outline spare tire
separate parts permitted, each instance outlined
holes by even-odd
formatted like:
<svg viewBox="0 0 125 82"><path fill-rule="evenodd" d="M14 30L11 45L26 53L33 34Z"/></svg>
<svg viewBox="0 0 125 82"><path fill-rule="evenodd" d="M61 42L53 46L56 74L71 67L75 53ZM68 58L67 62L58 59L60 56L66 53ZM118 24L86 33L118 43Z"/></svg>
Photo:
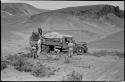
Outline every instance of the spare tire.
<svg viewBox="0 0 125 82"><path fill-rule="evenodd" d="M78 46L77 48L76 46L76 51L77 55L82 55L84 52L84 48L80 46Z"/></svg>

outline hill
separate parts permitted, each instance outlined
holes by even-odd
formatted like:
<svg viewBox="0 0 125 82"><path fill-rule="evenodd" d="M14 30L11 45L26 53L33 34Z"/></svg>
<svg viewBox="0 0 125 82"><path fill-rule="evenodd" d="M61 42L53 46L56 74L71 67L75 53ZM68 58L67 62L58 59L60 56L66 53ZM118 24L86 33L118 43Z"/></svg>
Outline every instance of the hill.
<svg viewBox="0 0 125 82"><path fill-rule="evenodd" d="M96 18L106 15L110 13L112 13L117 16L121 18L124 18L124 11L119 9L119 8L117 5L116 7L111 5L90 5L86 6L82 6L74 7L65 8L56 10L54 11L67 14L71 14L77 16L81 16L86 15L88 17L92 17Z"/></svg>
<svg viewBox="0 0 125 82"><path fill-rule="evenodd" d="M44 12L41 12L41 9L37 9L31 6L29 8L29 5L25 4L24 3L22 7L22 3L16 4L15 5L17 6L14 6L13 2L12 4L8 3L3 3L7 6L1 8L1 13L4 9L8 12L14 15L15 16L12 16L7 13L1 14L1 25L2 45L3 51L16 51L13 49L18 49L23 47L25 46L24 43L28 44L29 35L30 36L32 31L38 29L36 28L40 27L42 28L44 32L50 32L55 31L60 33L72 35L76 41L78 41L83 42L81 41L91 42L95 40L103 39L103 38L115 33L119 32L123 30L124 30L124 18L122 18L123 13L119 16L112 12L110 12L106 10L107 14L100 15L96 13L99 12L101 13L105 8L109 8L110 6L105 5L99 6L101 5L87 6L66 8L62 9ZM73 11L74 12L86 11L83 14L83 12L80 14L76 13L76 14L68 13ZM27 13L23 10L26 9L29 13L30 14L25 14ZM111 8L115 10L116 7L111 6ZM11 9L6 10L6 7ZM119 13L119 15L122 10L118 10L120 11ZM11 12L14 11L15 11L15 13ZM88 12L91 12L91 14L89 13ZM11 7L8 6L12 5L11 6ZM39 12L34 12L37 11ZM35 14L38 13L40 14ZM6 14L7 16L4 15ZM118 45L113 45L116 46Z"/></svg>
<svg viewBox="0 0 125 82"><path fill-rule="evenodd" d="M46 31L58 31L63 33L70 34L74 36L76 40L80 40L81 41L83 40L88 41L92 41L96 39L101 38L103 37L119 31L124 29L124 14L122 10L119 10L119 8L114 6L108 5L91 5L93 6L88 6L72 7L60 9L48 12L46 12L38 14L33 15L24 23L27 24L32 23L40 26ZM80 36L79 38L76 36Z"/></svg>
<svg viewBox="0 0 125 82"><path fill-rule="evenodd" d="M39 14L39 13L48 12L49 10L35 8L35 7L29 4L23 3L1 3L1 18L2 20L0 21L6 22L8 24L15 24L20 23L24 21L29 17L32 15Z"/></svg>
<svg viewBox="0 0 125 82"><path fill-rule="evenodd" d="M91 48L104 49L119 49L124 50L124 31L120 31L120 32L115 33L108 36L100 40L96 40L92 42L91 42L87 45Z"/></svg>
<svg viewBox="0 0 125 82"><path fill-rule="evenodd" d="M2 16L11 15L9 16L22 15L32 15L44 12L47 12L49 10L42 9L38 9L31 5L24 3L1 3L1 10Z"/></svg>

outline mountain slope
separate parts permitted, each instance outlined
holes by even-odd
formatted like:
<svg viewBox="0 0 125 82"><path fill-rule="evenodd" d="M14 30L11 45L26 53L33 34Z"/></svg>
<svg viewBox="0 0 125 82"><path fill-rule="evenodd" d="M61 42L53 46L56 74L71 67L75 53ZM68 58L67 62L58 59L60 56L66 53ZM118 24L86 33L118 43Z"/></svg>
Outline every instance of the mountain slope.
<svg viewBox="0 0 125 82"><path fill-rule="evenodd" d="M49 10L42 9L38 9L34 7L31 5L24 3L1 3L1 11L3 15L2 16L5 14L12 15L10 16L19 15L32 15L40 13L46 12Z"/></svg>
<svg viewBox="0 0 125 82"><path fill-rule="evenodd" d="M21 23L31 16L31 15L40 14L38 13L48 12L49 10L35 8L34 6L24 3L1 3L1 17L2 21L6 22L8 24L16 24Z"/></svg>
<svg viewBox="0 0 125 82"><path fill-rule="evenodd" d="M34 15L29 18L28 21L25 22L25 24L30 23L41 25L41 28L42 26L43 30L52 31L57 31L57 30L62 32L62 33L70 34L74 36L76 40L80 40L81 41L83 40L88 41L92 41L96 39L101 38L108 35L119 31L124 29L124 17L124 13L120 13L123 11L118 9L120 8L109 5L91 5L93 6L89 6L73 7L65 8L52 11L48 12L46 12ZM116 23L117 20L119 21L121 21ZM78 38L77 36L82 36ZM75 30L74 31L70 31L73 30ZM113 20L115 20L116 18L116 21ZM63 32L62 31L63 30L64 30ZM76 33L75 31L76 30Z"/></svg>
<svg viewBox="0 0 125 82"><path fill-rule="evenodd" d="M108 36L100 40L96 40L92 42L91 42L87 45L91 48L95 48L102 49L100 48L105 49L122 49L123 51L124 47L124 31L120 31L120 32L115 33Z"/></svg>
<svg viewBox="0 0 125 82"><path fill-rule="evenodd" d="M103 16L107 14L112 13L117 16L121 18L124 18L124 11L119 9L118 5L117 7L110 5L88 5L90 6L85 6L73 7L65 8L57 10L54 11L67 14L71 14L76 16L80 16L87 15L91 17L95 17L93 16L98 17Z"/></svg>
<svg viewBox="0 0 125 82"><path fill-rule="evenodd" d="M14 16L8 15L13 13L5 13L1 14L1 29L2 41L1 39L2 45L2 52L9 53L13 51L15 54L17 49L18 50L25 47L25 44L28 44L29 39L28 41L30 35L33 30L37 30L38 26L42 28L44 32L50 32L55 31L64 34L68 34L73 36L76 41L80 41L81 42L85 41L89 43L90 42L96 41L100 39L102 39L112 34L119 32L123 30L124 32L124 18L122 18L112 13L104 14L103 16L99 16L96 14L97 16L95 16L94 12L90 10L94 8L93 6L86 6L90 9L87 10L93 13L89 14L87 12L83 12L85 13L81 15L75 15L68 13L69 14L62 12L64 11L66 11L68 12L73 9L72 8L68 11L67 8L63 9L62 8L63 11L61 11L61 9L52 11L44 12L38 14L32 15L33 14L34 14L32 10L35 12L35 11L32 7L31 9L23 6L24 9L27 9L30 14L27 14L21 10L22 13L17 12ZM103 10L103 6L101 7L97 5L96 7L97 9L95 10L99 10L98 13L102 8ZM86 7L85 5L85 8L84 7L80 7L84 10L81 11L85 11L84 9L88 9ZM13 8L9 10L13 12ZM72 11L78 11L76 9ZM115 44L114 44L114 46L119 46ZM75 8L79 9L79 7L78 7ZM118 45L121 46L121 44ZM116 40L118 39L117 37ZM19 6L18 8L20 8ZM8 10L7 12L9 12ZM36 13L38 13L37 11ZM32 11L32 14L31 12Z"/></svg>

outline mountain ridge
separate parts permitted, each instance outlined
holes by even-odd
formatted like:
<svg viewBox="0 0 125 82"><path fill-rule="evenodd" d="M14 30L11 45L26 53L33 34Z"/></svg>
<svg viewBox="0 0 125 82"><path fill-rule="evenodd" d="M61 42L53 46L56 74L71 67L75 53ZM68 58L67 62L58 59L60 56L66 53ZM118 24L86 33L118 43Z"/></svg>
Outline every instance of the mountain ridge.
<svg viewBox="0 0 125 82"><path fill-rule="evenodd" d="M105 5L88 5L90 6L85 6L71 7L67 8L59 9L56 11L60 12L64 10L64 13L72 12L72 14L77 15L83 15L84 13L91 14L96 14L100 16L107 15L105 14L112 13L121 18L124 18L124 11L119 9L119 6Z"/></svg>
<svg viewBox="0 0 125 82"><path fill-rule="evenodd" d="M112 13L121 18L124 18L124 10L120 10L119 7L119 6L105 5L91 5L87 6L83 6L69 7L64 8L60 9L53 10L51 11L46 13L45 11L45 14L52 12L51 13L57 12L55 13L60 13L73 15L78 16L83 16L85 14L91 14L92 15L93 14L101 16L106 15L109 13Z"/></svg>
<svg viewBox="0 0 125 82"><path fill-rule="evenodd" d="M27 24L36 24L36 27L39 26L44 30L49 31L57 31L66 34L64 33L68 34L68 33L75 37L78 40L92 41L98 38L101 38L109 35L113 33L117 32L121 30L124 30L124 22L123 24L124 18L123 19L124 13L121 14L122 10L119 9L119 7L117 7L109 5L92 5L90 6L71 7L59 9L47 12L45 12L37 14L30 16L30 18L24 23ZM75 31L71 31L71 30L75 30L80 33L76 33ZM62 31L60 30L67 30L66 32ZM78 36L81 36L81 38L76 37ZM94 36L90 36L93 35L94 33ZM82 31L77 31L80 30ZM81 39L82 38L84 39Z"/></svg>

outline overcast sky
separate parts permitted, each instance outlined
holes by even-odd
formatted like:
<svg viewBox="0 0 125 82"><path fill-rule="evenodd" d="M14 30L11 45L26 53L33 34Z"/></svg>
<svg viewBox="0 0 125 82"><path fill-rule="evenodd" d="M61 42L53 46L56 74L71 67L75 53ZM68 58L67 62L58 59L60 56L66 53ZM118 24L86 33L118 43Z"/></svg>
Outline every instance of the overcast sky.
<svg viewBox="0 0 125 82"><path fill-rule="evenodd" d="M106 4L110 5L119 6L120 8L120 9L124 10L124 1L23 1L19 0L21 1L17 0L18 1L14 0L0 0L3 2L1 3L10 2L17 3L18 2L23 3L27 3L32 5L38 8L44 9L48 9L51 10L63 8L68 7L80 6L91 5L102 4Z"/></svg>

